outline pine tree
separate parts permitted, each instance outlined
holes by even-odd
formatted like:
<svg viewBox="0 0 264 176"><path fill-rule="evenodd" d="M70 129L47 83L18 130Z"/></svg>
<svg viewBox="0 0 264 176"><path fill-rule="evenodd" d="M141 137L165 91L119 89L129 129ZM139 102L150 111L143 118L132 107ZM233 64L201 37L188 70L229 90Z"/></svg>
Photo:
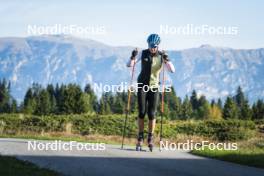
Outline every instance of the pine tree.
<svg viewBox="0 0 264 176"><path fill-rule="evenodd" d="M187 95L186 95L181 106L181 110L180 117L182 119L190 119L192 116L192 112L193 114L192 109L192 104L191 104L189 99Z"/></svg>
<svg viewBox="0 0 264 176"><path fill-rule="evenodd" d="M79 101L76 102L80 104L75 105L78 106L79 106L79 112L76 113L85 113L90 112L90 113L94 112L94 110L90 103L91 95L90 95L86 93L82 93Z"/></svg>
<svg viewBox="0 0 264 176"><path fill-rule="evenodd" d="M65 106L66 86L63 84L62 83L59 87L58 83L56 86L55 93L57 108L57 112L58 114L62 114L66 113L67 109L66 109L67 107Z"/></svg>
<svg viewBox="0 0 264 176"><path fill-rule="evenodd" d="M164 102L164 107L163 111L164 109L163 113L163 117L166 119L170 119L170 113L171 113L168 103Z"/></svg>
<svg viewBox="0 0 264 176"><path fill-rule="evenodd" d="M40 93L41 89L42 91L42 86L41 85L37 83L33 83L32 86L32 92L34 97L37 97Z"/></svg>
<svg viewBox="0 0 264 176"><path fill-rule="evenodd" d="M237 88L236 95L235 94L234 99L236 103L238 108L241 109L241 108L246 100L245 101L245 97L244 92L243 92L241 87L240 86Z"/></svg>
<svg viewBox="0 0 264 176"><path fill-rule="evenodd" d="M199 106L197 116L196 118L201 119L209 119L210 107L210 105L206 99L207 98L203 95L199 98L198 102Z"/></svg>
<svg viewBox="0 0 264 176"><path fill-rule="evenodd" d="M238 118L238 111L236 103L235 103L231 97L227 97L223 110L223 118L226 119L234 119Z"/></svg>
<svg viewBox="0 0 264 176"><path fill-rule="evenodd" d="M56 101L56 109L57 107L56 111L58 114L59 110L59 103L60 97L59 99L60 93L60 87L58 83L56 83L55 90L54 89L54 94Z"/></svg>
<svg viewBox="0 0 264 176"><path fill-rule="evenodd" d="M128 105L126 104L122 101L122 97L120 93L116 93L116 95L114 97L112 109L113 113L120 114L124 113L124 109L126 108L127 107L124 107ZM130 103L130 107L132 104L133 103ZM130 110L132 109L131 107Z"/></svg>
<svg viewBox="0 0 264 176"><path fill-rule="evenodd" d="M252 118L255 119L264 119L264 104L263 100L258 99L256 103L253 104L252 109L253 113L252 111Z"/></svg>
<svg viewBox="0 0 264 176"><path fill-rule="evenodd" d="M35 112L36 108L36 100L34 96L33 98L33 95L32 88L29 88L26 93L25 97L24 98L24 102L23 109L24 113L29 114L33 114Z"/></svg>
<svg viewBox="0 0 264 176"><path fill-rule="evenodd" d="M41 115L46 115L50 114L51 110L50 97L48 92L44 89L42 89L41 91L40 89L39 95L37 97L36 113L36 114Z"/></svg>
<svg viewBox="0 0 264 176"><path fill-rule="evenodd" d="M112 113L111 112L111 110L109 102L110 93L108 92L104 93L103 93L101 98L100 100L100 104L99 113L104 115Z"/></svg>
<svg viewBox="0 0 264 176"><path fill-rule="evenodd" d="M217 101L217 105L220 109L221 111L223 108L222 101L219 97L218 99Z"/></svg>
<svg viewBox="0 0 264 176"><path fill-rule="evenodd" d="M18 109L17 105L17 101L14 99L12 99L11 107L10 111L12 112L10 113L15 113L19 110L16 109Z"/></svg>
<svg viewBox="0 0 264 176"><path fill-rule="evenodd" d="M249 104L247 100L246 99L243 103L241 108L240 109L240 119L244 119L248 120L252 119L252 111Z"/></svg>
<svg viewBox="0 0 264 176"><path fill-rule="evenodd" d="M93 108L93 111L98 111L98 106L97 97L95 93L90 84L87 84L84 89L84 92L88 94L90 98L89 105L90 106ZM90 107L89 108L90 110Z"/></svg>
<svg viewBox="0 0 264 176"><path fill-rule="evenodd" d="M180 103L179 99L176 94L174 87L172 87L174 86L170 87L171 92L165 92L164 100L166 103L168 108L167 112L169 119L175 119L179 118L180 112Z"/></svg>
<svg viewBox="0 0 264 176"><path fill-rule="evenodd" d="M199 106L197 94L195 90L194 89L190 98L190 102L192 106L193 111L194 111L198 110Z"/></svg>
<svg viewBox="0 0 264 176"><path fill-rule="evenodd" d="M7 83L6 79L2 79L4 80L0 80L0 113L6 113L10 112L10 103L11 99L10 90L10 82Z"/></svg>
<svg viewBox="0 0 264 176"><path fill-rule="evenodd" d="M87 100L87 95L86 97L81 94L83 94L82 90L79 85L73 84L68 84L70 85L66 86L65 95L64 93L65 108L67 108L66 113L70 113L77 114L84 113L86 111L86 107L84 107L84 104L87 104L83 101L88 101L89 103L89 100Z"/></svg>
<svg viewBox="0 0 264 176"><path fill-rule="evenodd" d="M75 86L74 84L64 85L62 84L60 87L60 89L58 95L58 105L59 113L62 114L74 114L76 110L75 108L76 102L76 98L80 98L80 96L77 96L75 90Z"/></svg>
<svg viewBox="0 0 264 176"><path fill-rule="evenodd" d="M51 109L51 111L50 109L51 113L56 113L57 111L57 104L55 96L55 90L52 84L48 84L46 89L49 94L49 97Z"/></svg>
<svg viewBox="0 0 264 176"><path fill-rule="evenodd" d="M247 98L245 96L243 91L241 87L239 86L237 89L236 96L235 94L234 99L238 109L238 117L241 119L251 119L252 117L252 111L248 102Z"/></svg>
<svg viewBox="0 0 264 176"><path fill-rule="evenodd" d="M138 112L138 109L137 96L135 92L131 94L133 95L130 97L132 97L131 100L131 113L135 113L134 114ZM126 102L123 102L123 104L126 104Z"/></svg>
<svg viewBox="0 0 264 176"><path fill-rule="evenodd" d="M82 113L88 112L89 107L85 107L88 105L89 105L89 95L84 95L82 90L80 86L75 84L73 85L72 86L72 96L74 97L73 100L73 113L81 114Z"/></svg>

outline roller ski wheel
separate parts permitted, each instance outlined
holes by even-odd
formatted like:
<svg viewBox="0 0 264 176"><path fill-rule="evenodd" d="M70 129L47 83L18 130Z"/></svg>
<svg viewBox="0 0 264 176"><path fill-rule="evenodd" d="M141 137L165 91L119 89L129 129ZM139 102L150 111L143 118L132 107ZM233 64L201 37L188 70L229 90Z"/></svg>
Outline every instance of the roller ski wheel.
<svg viewBox="0 0 264 176"><path fill-rule="evenodd" d="M142 145L138 144L136 146L136 151L142 151Z"/></svg>
<svg viewBox="0 0 264 176"><path fill-rule="evenodd" d="M142 151L142 146L144 139L144 133L143 132L139 132L138 137L138 141L136 147L136 151Z"/></svg>
<svg viewBox="0 0 264 176"><path fill-rule="evenodd" d="M154 147L153 144L150 144L148 145L150 152L152 152Z"/></svg>

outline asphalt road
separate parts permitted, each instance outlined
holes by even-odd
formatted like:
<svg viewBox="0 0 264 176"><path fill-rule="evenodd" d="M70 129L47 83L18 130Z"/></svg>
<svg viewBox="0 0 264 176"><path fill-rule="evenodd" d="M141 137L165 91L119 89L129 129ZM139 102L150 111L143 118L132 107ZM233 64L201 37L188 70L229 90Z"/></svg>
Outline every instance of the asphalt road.
<svg viewBox="0 0 264 176"><path fill-rule="evenodd" d="M92 176L96 175L105 176L141 176L139 175L149 176L208 176L264 176L264 169L259 169L240 165L192 155L185 151L163 151L161 152L156 149L154 152L136 152L133 147L127 146L121 151L120 146L110 145L106 145L104 150L78 150L75 148L69 151L61 150L32 150L28 150L28 140L24 139L4 139L0 138L0 155L12 155L22 160L26 160L34 163L40 166L52 169L60 172L65 175L80 176L85 176L87 175ZM41 143L41 146L54 141L37 141L37 145ZM32 142L35 140L29 140Z"/></svg>

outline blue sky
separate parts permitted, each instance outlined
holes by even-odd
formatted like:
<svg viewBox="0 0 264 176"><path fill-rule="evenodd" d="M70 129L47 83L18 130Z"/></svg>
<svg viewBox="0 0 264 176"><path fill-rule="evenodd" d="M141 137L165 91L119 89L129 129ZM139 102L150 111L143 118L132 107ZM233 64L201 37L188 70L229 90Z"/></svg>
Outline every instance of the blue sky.
<svg viewBox="0 0 264 176"><path fill-rule="evenodd" d="M115 46L122 46L126 45L142 47L146 47L146 38L149 33L160 33L160 25L172 27L185 26L192 23L195 26L208 25L214 27L222 26L223 27L237 27L238 31L236 35L197 35L167 34L161 33L162 41L161 48L168 49L179 49L197 47L203 44L210 44L214 46L222 46L236 48L257 48L264 47L264 22L263 24L264 12L262 9L264 6L264 1L258 0L247 1L239 0L230 1L226 0L216 1L205 0L201 1L189 0L182 1L170 0L147 0L143 1L135 0L126 1L116 0L111 1L104 0L88 1L74 0L76 1L50 0L43 1L37 0L29 0L25 1L21 0L11 1L0 1L0 37L15 36L27 36L28 25L49 26L60 24L65 26L70 25L75 25L83 27L88 26L96 27L101 26L105 27L105 35L89 34L88 38L94 39Z"/></svg>

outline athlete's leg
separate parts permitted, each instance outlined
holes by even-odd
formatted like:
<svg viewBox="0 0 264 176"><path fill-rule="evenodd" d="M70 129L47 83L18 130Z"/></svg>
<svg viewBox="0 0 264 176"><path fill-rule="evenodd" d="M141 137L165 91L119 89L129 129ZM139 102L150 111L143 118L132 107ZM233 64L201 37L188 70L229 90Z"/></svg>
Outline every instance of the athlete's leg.
<svg viewBox="0 0 264 176"><path fill-rule="evenodd" d="M149 124L148 125L149 129L148 130L148 139L147 137L148 146L151 152L153 150L154 142L154 132L156 123L155 116L157 109L158 104L159 94L158 90L152 90L154 91L149 91L147 95L148 111Z"/></svg>
<svg viewBox="0 0 264 176"><path fill-rule="evenodd" d="M138 118L138 124L139 130L137 131L142 132L144 131L144 118L146 113L147 103L146 99L147 93L148 92L145 92L141 89L139 89L137 94L138 100L138 113L139 111Z"/></svg>
<svg viewBox="0 0 264 176"><path fill-rule="evenodd" d="M156 122L155 117L158 105L159 98L159 94L158 90L155 89L155 93L154 91L149 91L147 95L148 109L148 115L149 121L148 128L149 126L148 132L150 133L154 133L155 127Z"/></svg>
<svg viewBox="0 0 264 176"><path fill-rule="evenodd" d="M138 136L137 141L136 150L141 150L141 147L143 143L144 137L144 117L146 113L146 107L147 109L146 102L147 104L146 99L146 94L148 94L141 89L138 89L137 98L138 96L138 112L139 110L138 119Z"/></svg>

